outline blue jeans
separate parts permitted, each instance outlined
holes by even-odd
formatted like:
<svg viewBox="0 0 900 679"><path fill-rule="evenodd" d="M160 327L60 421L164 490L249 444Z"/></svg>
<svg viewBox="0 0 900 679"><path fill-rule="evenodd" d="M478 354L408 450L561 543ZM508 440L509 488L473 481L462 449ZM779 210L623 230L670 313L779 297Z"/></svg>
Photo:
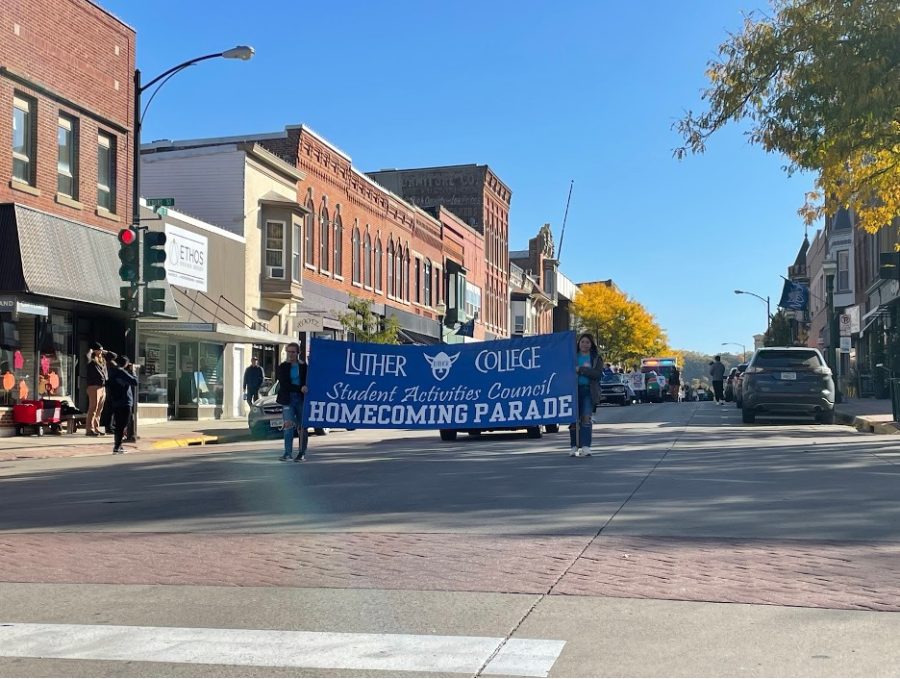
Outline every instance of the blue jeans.
<svg viewBox="0 0 900 679"><path fill-rule="evenodd" d="M304 400L302 394L292 393L290 396L290 404L283 406L284 457L292 457L293 441L296 429L301 427L304 404ZM300 455L304 455L307 449L308 439L306 428L304 425L301 432Z"/></svg>
<svg viewBox="0 0 900 679"><path fill-rule="evenodd" d="M571 447L590 447L592 442L592 427L593 401L589 385L578 385L578 411L579 421L569 426L570 440ZM576 427L579 427L579 435L580 441L576 444Z"/></svg>

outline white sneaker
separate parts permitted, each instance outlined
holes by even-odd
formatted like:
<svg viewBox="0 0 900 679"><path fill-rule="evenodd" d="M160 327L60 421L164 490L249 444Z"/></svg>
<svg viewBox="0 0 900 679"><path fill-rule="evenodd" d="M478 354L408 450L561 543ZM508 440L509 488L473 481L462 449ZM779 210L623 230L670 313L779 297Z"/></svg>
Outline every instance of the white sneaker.
<svg viewBox="0 0 900 679"><path fill-rule="evenodd" d="M579 457L580 455L580 449L579 449L575 447L571 447L569 455L571 457Z"/></svg>
<svg viewBox="0 0 900 679"><path fill-rule="evenodd" d="M591 448L586 446L582 448L582 457L591 457L592 455Z"/></svg>

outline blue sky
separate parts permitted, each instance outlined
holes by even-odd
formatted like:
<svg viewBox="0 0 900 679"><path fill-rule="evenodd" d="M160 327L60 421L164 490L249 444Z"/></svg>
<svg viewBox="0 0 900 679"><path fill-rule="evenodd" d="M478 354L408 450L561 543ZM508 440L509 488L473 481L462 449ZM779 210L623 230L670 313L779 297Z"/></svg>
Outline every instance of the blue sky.
<svg viewBox="0 0 900 679"><path fill-rule="evenodd" d="M138 31L137 63L146 81L181 61L241 44L253 45L257 55L249 62L210 60L177 75L159 92L144 120L143 141L278 131L288 124L306 123L350 155L360 170L474 163L488 164L512 190L510 248L522 249L545 221L551 224L558 244L570 180L575 182L561 255L561 270L575 282L610 278L651 312L667 332L673 347L710 353L740 350L722 342L752 343L752 335L765 330L765 303L734 292L735 288L770 297L775 312L784 275L801 245L805 229L796 211L813 182L811 175L786 176L783 159L746 143L746 127L734 126L713 137L705 154L677 162L671 152L681 142L670 126L687 109L700 110L705 67L729 32L740 31L743 13L764 5L762 0L637 1L633 2L507 0L443 3L414 0L304 2L268 0L251 5L237 1L100 0L102 5Z"/></svg>

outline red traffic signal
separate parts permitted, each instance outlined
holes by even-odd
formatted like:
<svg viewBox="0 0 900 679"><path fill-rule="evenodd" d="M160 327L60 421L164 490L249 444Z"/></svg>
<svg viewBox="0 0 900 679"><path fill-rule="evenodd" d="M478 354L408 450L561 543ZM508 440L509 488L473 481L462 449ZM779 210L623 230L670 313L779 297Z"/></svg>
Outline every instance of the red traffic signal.
<svg viewBox="0 0 900 679"><path fill-rule="evenodd" d="M120 230L118 234L118 239L121 244L125 246L129 246L134 244L137 242L138 236L137 231L130 227L128 227Z"/></svg>

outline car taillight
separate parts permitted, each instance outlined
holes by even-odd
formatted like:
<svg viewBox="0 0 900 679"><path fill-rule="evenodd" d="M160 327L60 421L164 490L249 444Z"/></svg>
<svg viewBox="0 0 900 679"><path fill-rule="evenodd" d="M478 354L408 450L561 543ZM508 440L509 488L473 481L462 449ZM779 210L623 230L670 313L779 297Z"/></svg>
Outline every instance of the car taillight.
<svg viewBox="0 0 900 679"><path fill-rule="evenodd" d="M760 373L764 371L765 370L761 367L752 366L747 368L744 372L746 374Z"/></svg>
<svg viewBox="0 0 900 679"><path fill-rule="evenodd" d="M820 366L815 368L812 372L815 374L824 375L832 375L831 369L827 366Z"/></svg>

